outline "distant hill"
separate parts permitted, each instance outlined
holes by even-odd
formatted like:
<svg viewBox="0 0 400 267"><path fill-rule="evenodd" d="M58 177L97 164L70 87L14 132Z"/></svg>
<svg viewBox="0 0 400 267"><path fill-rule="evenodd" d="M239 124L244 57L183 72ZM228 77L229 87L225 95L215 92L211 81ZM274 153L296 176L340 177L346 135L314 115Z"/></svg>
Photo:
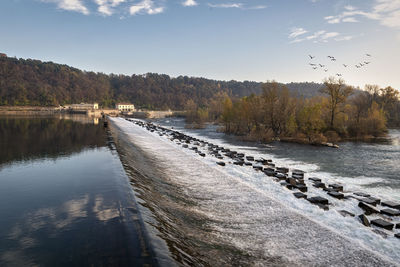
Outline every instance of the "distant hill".
<svg viewBox="0 0 400 267"><path fill-rule="evenodd" d="M168 75L151 73L143 75L132 75L132 76L87 72L65 65L29 59L19 59L2 56L0 60L0 105L29 105L56 106L65 104L87 102L98 102L102 105L108 107L119 101L128 101L133 103L138 107L154 109L173 109L178 110L182 109L188 100L192 99L200 105L206 105L217 93L226 93L233 97L241 97L253 94L260 94L262 83L247 81L242 82L234 81L221 81L202 78L183 76L172 78ZM299 96L308 97L318 95L322 84L314 83L289 83L287 85L290 91Z"/></svg>

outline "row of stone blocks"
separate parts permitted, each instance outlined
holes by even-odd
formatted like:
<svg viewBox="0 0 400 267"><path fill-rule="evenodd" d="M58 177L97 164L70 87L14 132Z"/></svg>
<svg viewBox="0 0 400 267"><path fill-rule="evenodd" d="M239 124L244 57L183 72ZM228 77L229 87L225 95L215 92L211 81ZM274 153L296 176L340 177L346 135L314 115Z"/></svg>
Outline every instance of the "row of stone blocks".
<svg viewBox="0 0 400 267"><path fill-rule="evenodd" d="M288 177L289 169L285 167L275 167L271 160L260 159L256 159L252 156L245 156L245 154L230 150L189 136L176 131L170 130L159 126L155 126L150 123L137 122L135 123L143 127L152 132L159 131L160 136L170 133L171 137L171 141L178 139L183 148L188 148L191 143L195 145L189 148L204 158L206 154L200 151L197 146L203 146L207 145L211 155L219 159L224 159L220 152L225 153L225 156L234 159L233 164L242 166L244 165L251 166L258 171L263 171L266 175L275 177L279 181L281 185L291 190L297 188L300 192L293 193L296 198L303 198L312 203L325 210L329 210L329 203L328 199L319 196L309 197L304 193L308 191L304 181L304 172L300 170L292 170L292 177ZM400 204L388 201L381 202L381 200L364 193L356 192L352 197L360 200L358 207L364 210L364 214L358 216L359 220L366 226L374 225L381 228L388 230L396 229L400 228L400 223L395 224L379 218L370 221L366 216L373 214L382 214L388 216L400 216ZM308 179L313 182L314 187L323 189L329 196L339 199L350 198L343 195L343 186L338 184L331 184L327 186L318 178L312 177ZM350 212L341 209L340 213L344 216L349 216L356 217ZM379 210L374 207L379 204L383 206L390 207ZM252 164L254 161L263 165L267 165L266 169L262 166ZM225 166L226 162L218 161L217 164L221 166ZM400 233L396 233L395 236L400 238Z"/></svg>

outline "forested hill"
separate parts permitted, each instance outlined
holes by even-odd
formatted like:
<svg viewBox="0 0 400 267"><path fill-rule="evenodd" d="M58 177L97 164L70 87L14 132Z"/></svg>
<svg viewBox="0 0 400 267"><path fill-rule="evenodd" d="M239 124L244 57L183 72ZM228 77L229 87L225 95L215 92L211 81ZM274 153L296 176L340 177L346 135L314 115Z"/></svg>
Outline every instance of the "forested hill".
<svg viewBox="0 0 400 267"><path fill-rule="evenodd" d="M190 99L202 106L207 104L217 94L226 93L232 97L239 97L261 93L261 83L257 82L218 81L208 79L183 76L172 78L167 75L149 73L145 75L134 75L130 76L98 73L82 71L70 66L36 60L0 57L0 105L34 105L55 106L72 103L91 102L98 102L102 105L110 107L117 101L128 101L134 103L137 107L156 109L174 109L179 110L184 108L186 102ZM317 94L321 84L311 83L289 83L288 88L299 96L309 97Z"/></svg>

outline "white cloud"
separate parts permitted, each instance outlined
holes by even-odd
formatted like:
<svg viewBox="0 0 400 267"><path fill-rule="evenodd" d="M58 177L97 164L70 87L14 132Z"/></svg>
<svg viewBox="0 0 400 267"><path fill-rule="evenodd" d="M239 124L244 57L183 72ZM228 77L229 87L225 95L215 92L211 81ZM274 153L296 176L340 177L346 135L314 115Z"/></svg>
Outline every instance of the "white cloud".
<svg viewBox="0 0 400 267"><path fill-rule="evenodd" d="M339 33L335 32L328 32L324 34L321 36L322 41L323 40L327 40L327 39L335 37L339 35Z"/></svg>
<svg viewBox="0 0 400 267"><path fill-rule="evenodd" d="M356 9L356 7L349 5L348 5L343 8L349 11L357 10Z"/></svg>
<svg viewBox="0 0 400 267"><path fill-rule="evenodd" d="M345 11L338 15L334 16L328 16L324 18L328 23L332 24L344 22L358 22L355 16L365 17L366 18L379 21L381 25L388 26L386 27L400 28L400 0L375 0L371 11L365 11L359 10L352 6L344 6Z"/></svg>
<svg viewBox="0 0 400 267"><path fill-rule="evenodd" d="M242 8L243 6L243 4L241 3L227 3L217 4L213 4L209 3L208 6L215 8Z"/></svg>
<svg viewBox="0 0 400 267"><path fill-rule="evenodd" d="M208 6L214 8L235 8L245 10L258 10L267 8L267 6L265 5L247 6L242 3L226 3L216 4L208 3Z"/></svg>
<svg viewBox="0 0 400 267"><path fill-rule="evenodd" d="M336 24L340 23L340 18L333 18L327 21L329 24Z"/></svg>
<svg viewBox="0 0 400 267"><path fill-rule="evenodd" d="M160 7L155 7L154 2L151 0L144 0L141 2L131 6L129 10L129 11L131 15L142 14L148 14L150 15L162 13L164 11L164 7L158 6Z"/></svg>
<svg viewBox="0 0 400 267"><path fill-rule="evenodd" d="M302 28L292 28L290 35L289 33L289 38L295 38L308 32L308 31Z"/></svg>
<svg viewBox="0 0 400 267"><path fill-rule="evenodd" d="M375 0L374 12L379 13L384 13L396 11L400 9L400 0Z"/></svg>
<svg viewBox="0 0 400 267"><path fill-rule="evenodd" d="M105 6L99 6L98 9L99 12L107 16L111 16L113 13L113 12L109 6L103 5Z"/></svg>
<svg viewBox="0 0 400 267"><path fill-rule="evenodd" d="M348 17L346 18L345 18L341 21L345 22L354 23L359 21L357 20L353 17Z"/></svg>
<svg viewBox="0 0 400 267"><path fill-rule="evenodd" d="M90 12L89 12L88 8L84 5L82 0L42 0L42 2L45 2L56 3L58 8L61 9L69 11L73 11L81 13L85 15L89 15Z"/></svg>
<svg viewBox="0 0 400 267"><path fill-rule="evenodd" d="M355 37L353 36L342 36L334 39L337 41L348 41L353 39Z"/></svg>
<svg viewBox="0 0 400 267"><path fill-rule="evenodd" d="M381 18L381 24L385 26L392 27L400 28L400 10L393 12Z"/></svg>
<svg viewBox="0 0 400 267"><path fill-rule="evenodd" d="M312 35L306 37L307 40L310 40L318 38L320 36L326 32L327 31L322 30L317 32L316 32Z"/></svg>
<svg viewBox="0 0 400 267"><path fill-rule="evenodd" d="M186 7L196 6L199 4L194 0L187 0L183 2L182 1L182 5Z"/></svg>
<svg viewBox="0 0 400 267"><path fill-rule="evenodd" d="M98 6L98 12L102 14L102 15L109 16L113 15L114 11L113 7L114 8L121 4L122 3L126 2L126 0L94 0L94 1Z"/></svg>
<svg viewBox="0 0 400 267"><path fill-rule="evenodd" d="M299 36L303 36L306 32L298 35L289 35L289 39L294 39L289 42L290 43L299 43L305 41L311 41L314 43L326 43L330 40L341 41L348 41L354 38L353 36L341 36L340 33L336 32L328 32L324 30L320 30L313 33L313 34L298 38ZM294 28L296 29L292 29L292 33L303 32L298 29L303 29L301 28Z"/></svg>
<svg viewBox="0 0 400 267"><path fill-rule="evenodd" d="M252 6L245 9L255 10L264 9L268 7L265 5L258 5L256 6Z"/></svg>

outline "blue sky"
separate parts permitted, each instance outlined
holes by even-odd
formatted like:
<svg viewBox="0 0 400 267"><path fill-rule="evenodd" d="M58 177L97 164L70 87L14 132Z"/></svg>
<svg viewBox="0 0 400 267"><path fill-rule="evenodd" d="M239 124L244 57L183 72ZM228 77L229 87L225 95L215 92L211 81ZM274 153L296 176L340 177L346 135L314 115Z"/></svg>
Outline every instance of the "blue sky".
<svg viewBox="0 0 400 267"><path fill-rule="evenodd" d="M347 83L362 87L366 84L390 85L400 90L400 0L250 0L244 1L204 0L1 0L0 5L0 22L2 26L0 37L0 51L19 58L32 58L66 64L82 69L108 73L139 74L150 72L164 73L175 77L180 75L197 76L215 79L265 81L274 79L281 82L302 81L320 82L327 76L340 74ZM329 60L328 55L335 57L336 61ZM316 57L311 60L309 54Z"/></svg>

